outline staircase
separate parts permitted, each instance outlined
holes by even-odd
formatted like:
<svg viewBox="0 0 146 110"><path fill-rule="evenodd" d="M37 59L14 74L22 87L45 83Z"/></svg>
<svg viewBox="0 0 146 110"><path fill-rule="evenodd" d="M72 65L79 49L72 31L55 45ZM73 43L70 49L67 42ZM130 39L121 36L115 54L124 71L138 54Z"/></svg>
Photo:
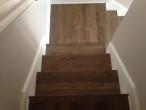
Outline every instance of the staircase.
<svg viewBox="0 0 146 110"><path fill-rule="evenodd" d="M51 14L51 20L50 43L46 47L46 55L42 57L42 71L37 73L36 90L36 95L30 97L29 110L129 110L128 94L120 94L119 80L117 71L111 69L111 64L110 55L106 54L105 51L106 46L112 37L120 22L122 17L118 18L116 11L106 11L105 4L77 4L75 5L52 5Z"/></svg>

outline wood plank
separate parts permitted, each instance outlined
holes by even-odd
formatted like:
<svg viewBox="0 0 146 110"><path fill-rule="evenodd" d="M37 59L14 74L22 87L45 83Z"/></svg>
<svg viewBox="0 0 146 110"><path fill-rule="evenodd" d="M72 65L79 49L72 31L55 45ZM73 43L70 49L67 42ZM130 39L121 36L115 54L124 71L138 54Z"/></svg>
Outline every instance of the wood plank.
<svg viewBox="0 0 146 110"><path fill-rule="evenodd" d="M46 55L72 55L87 54L105 54L105 47L104 45L106 44L102 43L71 43L69 44L48 44L46 47Z"/></svg>
<svg viewBox="0 0 146 110"><path fill-rule="evenodd" d="M119 94L117 95L89 95L83 96L85 95L79 96L36 96L30 97L30 101L29 110L130 110L128 102L128 95L126 94ZM43 106L38 106L40 105L45 105Z"/></svg>
<svg viewBox="0 0 146 110"><path fill-rule="evenodd" d="M56 5L58 4L52 4L51 7L52 7L51 12L51 17L50 44L71 43L78 43L97 42L106 42L107 36L107 30L106 11L105 4L65 4L67 5L62 4Z"/></svg>
<svg viewBox="0 0 146 110"><path fill-rule="evenodd" d="M106 55L98 55L95 54L91 55L66 55L50 56L43 56L42 61L42 72L46 72L61 71L89 71L93 70L91 71L100 70L98 69L103 70L111 70L111 65L110 56L105 54Z"/></svg>
<svg viewBox="0 0 146 110"><path fill-rule="evenodd" d="M50 83L41 85L37 85L36 88L36 96L49 95L49 96L54 95L55 97L55 95L59 96L64 95L89 95L106 94L120 94L120 92L119 83L111 83L113 82L107 83L101 83L85 82L79 82L77 83Z"/></svg>
<svg viewBox="0 0 146 110"><path fill-rule="evenodd" d="M77 102L75 101L82 102L88 102L92 101L95 102L93 101L97 102L100 101L98 102L106 101L113 102L111 101L116 102L128 102L128 95L126 94L118 94L110 95L112 94L108 95L110 94L106 95L108 94L104 95L82 95L78 96L80 95L72 96L73 95L67 96L31 96L29 97L30 101L30 103L42 103L53 102L51 103L58 102Z"/></svg>
<svg viewBox="0 0 146 110"><path fill-rule="evenodd" d="M106 12L107 18L108 30L109 42L111 40L113 36L117 29L118 25L117 12L118 11L108 11Z"/></svg>
<svg viewBox="0 0 146 110"><path fill-rule="evenodd" d="M86 82L100 83L117 82L117 83L119 82L118 77L117 71L113 71L113 70L111 71L91 71L75 72L70 71L66 72L39 72L37 75L37 85L40 85L50 83L71 83Z"/></svg>

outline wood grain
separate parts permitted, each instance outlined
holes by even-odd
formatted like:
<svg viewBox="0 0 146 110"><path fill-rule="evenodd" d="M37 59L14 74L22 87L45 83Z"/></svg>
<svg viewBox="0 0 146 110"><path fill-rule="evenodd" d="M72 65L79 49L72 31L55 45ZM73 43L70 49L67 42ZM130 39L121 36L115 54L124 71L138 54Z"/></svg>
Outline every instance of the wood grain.
<svg viewBox="0 0 146 110"><path fill-rule="evenodd" d="M49 56L43 56L42 61L42 72L46 72L61 71L89 71L93 70L91 71L98 70L111 70L111 65L110 56L105 54L103 55L90 54L88 55L65 55Z"/></svg>
<svg viewBox="0 0 146 110"><path fill-rule="evenodd" d="M118 25L117 12L118 11L108 11L106 12L107 18L108 30L109 42L111 40L113 36L117 29Z"/></svg>
<svg viewBox="0 0 146 110"><path fill-rule="evenodd" d="M87 54L105 54L105 48L104 43L71 43L69 44L48 44L46 47L46 55L72 55Z"/></svg>
<svg viewBox="0 0 146 110"><path fill-rule="evenodd" d="M62 5L64 4L59 5L53 4L51 10L51 21L50 40L50 44L70 43L79 43L96 42L100 42L105 43L107 38L107 30L106 11L105 4L74 4Z"/></svg>
<svg viewBox="0 0 146 110"><path fill-rule="evenodd" d="M59 96L39 97L30 97L30 103L29 110L130 110L129 108L127 95L93 95L91 96Z"/></svg>

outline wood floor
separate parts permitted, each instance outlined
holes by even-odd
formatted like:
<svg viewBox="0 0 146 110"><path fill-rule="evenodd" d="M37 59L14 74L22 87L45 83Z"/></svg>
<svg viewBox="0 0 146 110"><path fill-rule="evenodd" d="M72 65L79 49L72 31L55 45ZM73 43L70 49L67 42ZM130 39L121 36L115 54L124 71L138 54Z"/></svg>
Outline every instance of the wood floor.
<svg viewBox="0 0 146 110"><path fill-rule="evenodd" d="M46 45L46 55L42 56L42 67L41 72L38 72L37 75L35 96L31 96L29 102L29 110L129 110L128 94L121 94L120 91L118 73L116 70L112 70L111 63L110 55L106 54L105 50L106 46L116 30L122 18L118 19L116 11L112 11L106 12L105 4L82 4L68 5L70 4L62 5L63 4L57 5L53 4L51 11L51 23L50 40L50 44Z"/></svg>
<svg viewBox="0 0 146 110"><path fill-rule="evenodd" d="M78 43L97 42L105 42L107 38L107 30L106 9L105 4L87 4L81 5L79 4L73 5L69 4L71 5L52 5L51 18L51 23L50 40L50 44L65 43Z"/></svg>

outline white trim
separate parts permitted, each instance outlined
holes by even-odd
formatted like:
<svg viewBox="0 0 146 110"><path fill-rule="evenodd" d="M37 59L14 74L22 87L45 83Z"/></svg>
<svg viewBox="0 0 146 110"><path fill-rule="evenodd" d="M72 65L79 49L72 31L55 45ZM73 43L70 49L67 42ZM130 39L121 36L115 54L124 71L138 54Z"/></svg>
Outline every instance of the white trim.
<svg viewBox="0 0 146 110"><path fill-rule="evenodd" d="M133 110L140 110L139 102L137 93L136 88L136 86L127 70L118 53L116 49L112 43L113 42L110 42L106 50L106 53L110 54L111 57L112 67L113 70L118 70L119 79L120 85L121 93L126 94L124 93L128 93L129 95L130 109Z"/></svg>
<svg viewBox="0 0 146 110"><path fill-rule="evenodd" d="M7 28L10 24L16 20L16 18L18 18L31 4L36 0L27 0L21 4L17 9L7 16L7 17L0 21L0 33Z"/></svg>
<svg viewBox="0 0 146 110"><path fill-rule="evenodd" d="M51 4L82 4L95 3L106 3L106 0L89 0L91 1L85 0L76 0L78 1L72 0L67 1L69 0L54 0L56 1L52 0L51 0Z"/></svg>
<svg viewBox="0 0 146 110"><path fill-rule="evenodd" d="M109 46L110 44L110 47L115 55L117 60L118 60L119 63L124 72L125 75L129 82L133 89L134 87L135 89L135 85L132 79L127 70L122 61L115 48L113 44L110 42Z"/></svg>
<svg viewBox="0 0 146 110"><path fill-rule="evenodd" d="M38 63L38 62L41 58L42 55L44 55L46 50L45 51L46 45L46 36L43 36L42 40L41 41L40 45L38 49L34 59L33 62L33 63L30 70L25 82L24 86L22 90L21 101L21 105L20 109L21 108L20 110L25 110L25 109L27 110L28 104L27 106L29 99L28 101L28 97L31 95L27 92L29 92L29 89L31 85L33 85L33 88L30 89L32 89L31 91L32 95L36 95L34 93L35 89L35 85L36 85L35 82L36 82L36 78L35 75L36 77L36 72L39 70L40 72L40 68L37 68L38 70L36 70L36 68L38 64L41 68L41 61L39 65ZM34 84L32 84L30 83L33 82Z"/></svg>
<svg viewBox="0 0 146 110"><path fill-rule="evenodd" d="M110 1L121 8L126 11L128 11L128 9L116 1L114 0L108 0Z"/></svg>

